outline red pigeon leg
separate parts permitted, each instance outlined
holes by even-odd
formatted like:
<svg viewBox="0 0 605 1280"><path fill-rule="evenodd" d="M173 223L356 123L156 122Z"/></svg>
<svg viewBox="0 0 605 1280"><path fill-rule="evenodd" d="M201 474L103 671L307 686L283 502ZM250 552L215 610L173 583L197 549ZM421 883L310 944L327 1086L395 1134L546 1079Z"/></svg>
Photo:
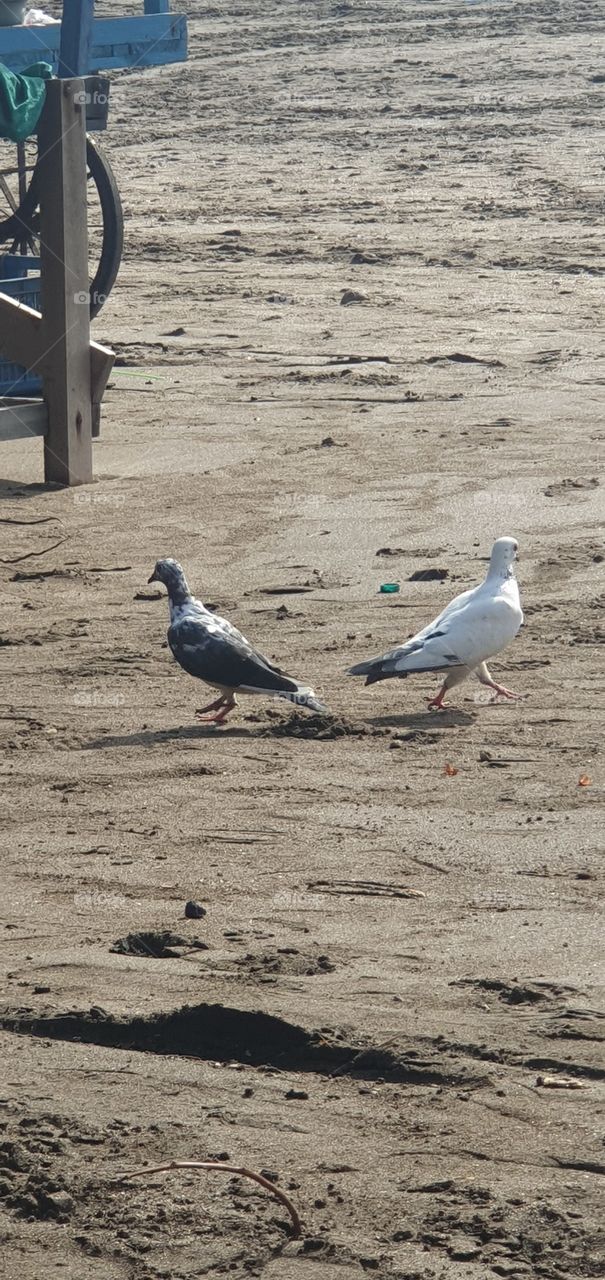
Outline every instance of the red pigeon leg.
<svg viewBox="0 0 605 1280"><path fill-rule="evenodd" d="M499 684L493 680L489 671L485 663L483 663L476 669L476 674L480 683L492 689L499 695L511 700L522 700L526 695L516 693L504 686Z"/></svg>
<svg viewBox="0 0 605 1280"><path fill-rule="evenodd" d="M222 707L212 719L215 724L223 724L228 714L236 707L237 703L236 697L233 693L229 698L224 698L224 704Z"/></svg>
<svg viewBox="0 0 605 1280"><path fill-rule="evenodd" d="M445 681L435 697L428 702L428 709L444 709L444 698L448 688L447 681Z"/></svg>
<svg viewBox="0 0 605 1280"><path fill-rule="evenodd" d="M469 674L468 668L461 666L455 666L448 674L441 688L433 699L428 704L428 709L444 709L444 699L446 692L465 680Z"/></svg>

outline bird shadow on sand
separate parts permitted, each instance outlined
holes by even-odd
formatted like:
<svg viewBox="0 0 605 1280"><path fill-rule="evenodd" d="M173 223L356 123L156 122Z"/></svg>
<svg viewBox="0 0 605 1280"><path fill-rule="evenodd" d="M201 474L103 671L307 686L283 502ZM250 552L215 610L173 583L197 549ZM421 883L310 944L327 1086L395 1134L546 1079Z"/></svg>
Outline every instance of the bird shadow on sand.
<svg viewBox="0 0 605 1280"><path fill-rule="evenodd" d="M449 709L444 711L429 711L398 715L380 715L368 718L368 723L379 727L420 731L435 730L469 726L477 719L475 714L455 709Z"/></svg>
<svg viewBox="0 0 605 1280"><path fill-rule="evenodd" d="M82 744L83 750L95 750L122 747L152 747L173 741L221 739L230 738L249 738L255 735L253 730L233 725L223 727L200 723L202 724L169 729L155 730L145 730L123 735L105 735Z"/></svg>

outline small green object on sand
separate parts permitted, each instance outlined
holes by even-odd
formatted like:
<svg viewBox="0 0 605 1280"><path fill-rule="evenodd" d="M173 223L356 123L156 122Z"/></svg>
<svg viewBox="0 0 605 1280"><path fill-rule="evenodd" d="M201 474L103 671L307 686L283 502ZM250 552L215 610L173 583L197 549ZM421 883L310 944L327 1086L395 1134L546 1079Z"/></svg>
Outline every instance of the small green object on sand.
<svg viewBox="0 0 605 1280"><path fill-rule="evenodd" d="M399 584L393 583L382 583L379 590L383 594L388 594L397 593L401 590Z"/></svg>

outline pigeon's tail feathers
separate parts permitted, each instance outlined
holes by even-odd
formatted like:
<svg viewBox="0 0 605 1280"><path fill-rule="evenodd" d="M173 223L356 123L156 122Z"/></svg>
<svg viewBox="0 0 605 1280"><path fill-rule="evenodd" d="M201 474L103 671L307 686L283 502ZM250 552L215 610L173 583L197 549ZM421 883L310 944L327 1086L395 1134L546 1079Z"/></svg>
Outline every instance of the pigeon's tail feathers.
<svg viewBox="0 0 605 1280"><path fill-rule="evenodd" d="M401 679L406 679L408 672L395 672L392 667L381 667L377 666L367 673L365 684L367 686L377 682L391 678L395 676Z"/></svg>
<svg viewBox="0 0 605 1280"><path fill-rule="evenodd" d="M266 684L242 685L237 686L237 691L243 693L258 694L287 700L295 706L303 707L321 713L329 713L329 708L321 702L311 687L300 684L292 678L277 673L271 681L267 680Z"/></svg>
<svg viewBox="0 0 605 1280"><path fill-rule="evenodd" d="M312 688L305 686L299 685L295 690L279 692L276 696L285 698L296 706L302 707L323 714L329 713L329 709L326 704L322 703L316 695Z"/></svg>
<svg viewBox="0 0 605 1280"><path fill-rule="evenodd" d="M372 672L373 668L378 668L380 663L375 660L370 660L358 664L347 670L347 674L356 676L363 675L368 675Z"/></svg>
<svg viewBox="0 0 605 1280"><path fill-rule="evenodd" d="M356 665L348 670L347 674L357 676L366 675L365 686L396 676L400 678L406 678L407 672L396 671L393 661L386 659L373 659Z"/></svg>

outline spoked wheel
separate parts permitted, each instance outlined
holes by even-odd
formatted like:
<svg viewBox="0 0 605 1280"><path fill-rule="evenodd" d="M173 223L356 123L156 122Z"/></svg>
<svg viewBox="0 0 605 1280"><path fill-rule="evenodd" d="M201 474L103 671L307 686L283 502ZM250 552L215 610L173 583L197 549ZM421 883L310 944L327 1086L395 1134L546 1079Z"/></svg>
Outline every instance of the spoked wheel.
<svg viewBox="0 0 605 1280"><path fill-rule="evenodd" d="M88 224L90 279L90 319L97 315L110 293L117 275L123 250L123 215L120 197L111 167L100 146L87 134L86 146L88 189ZM8 163L8 156L0 155L0 244L5 252L39 255L39 169L37 163L37 141L33 138L17 145L16 162Z"/></svg>

